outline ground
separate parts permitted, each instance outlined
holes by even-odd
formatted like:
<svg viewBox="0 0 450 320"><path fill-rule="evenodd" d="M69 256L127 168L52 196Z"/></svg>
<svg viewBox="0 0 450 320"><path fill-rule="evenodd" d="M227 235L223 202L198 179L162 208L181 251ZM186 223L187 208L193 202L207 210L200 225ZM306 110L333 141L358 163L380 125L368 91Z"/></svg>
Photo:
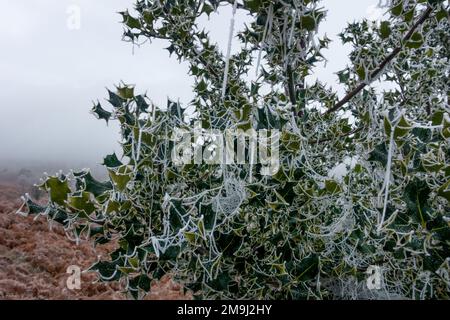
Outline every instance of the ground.
<svg viewBox="0 0 450 320"><path fill-rule="evenodd" d="M14 182L0 181L0 299L124 299L128 298L121 292L119 283L108 284L97 282L97 276L93 273L82 273L81 290L68 290L66 283L69 274L66 273L68 265L79 265L82 269L88 267L96 261L98 256L107 257L108 247L98 247L94 249L91 244L85 242L78 245L67 239L62 228L55 224L50 227L45 218L23 217L14 213L21 205L20 197L24 186ZM184 299L180 286L167 277L152 286L152 291L145 299Z"/></svg>

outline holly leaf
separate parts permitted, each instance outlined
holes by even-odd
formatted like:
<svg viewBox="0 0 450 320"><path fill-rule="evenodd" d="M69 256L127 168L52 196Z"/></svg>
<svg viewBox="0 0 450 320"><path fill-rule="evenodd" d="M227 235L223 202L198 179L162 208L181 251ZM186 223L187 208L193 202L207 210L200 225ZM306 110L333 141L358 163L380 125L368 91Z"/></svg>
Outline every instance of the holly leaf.
<svg viewBox="0 0 450 320"><path fill-rule="evenodd" d="M108 169L109 174L115 186L119 191L123 191L132 177L132 171L130 167L126 165L122 165L116 169Z"/></svg>
<svg viewBox="0 0 450 320"><path fill-rule="evenodd" d="M138 110L142 112L146 112L149 106L145 99L145 96L141 95L139 95L134 98L135 99Z"/></svg>
<svg viewBox="0 0 450 320"><path fill-rule="evenodd" d="M384 143L380 143L382 144L377 145L372 152L369 153L369 156L368 161L374 162L378 162L380 163L385 167L387 163L387 158L388 152L386 148L386 144Z"/></svg>
<svg viewBox="0 0 450 320"><path fill-rule="evenodd" d="M71 191L69 187L67 179L61 180L60 178L56 177L50 177L44 182L43 187L49 192L51 201L59 205L64 206L69 194Z"/></svg>
<svg viewBox="0 0 450 320"><path fill-rule="evenodd" d="M95 205L91 202L90 197L90 193L86 192L82 192L80 195L74 196L70 196L68 200L69 205L73 208L77 210L82 211L87 215L89 216L95 209Z"/></svg>
<svg viewBox="0 0 450 320"><path fill-rule="evenodd" d="M118 95L124 100L131 99L134 97L134 87L125 85L124 86L118 87L117 88Z"/></svg>
<svg viewBox="0 0 450 320"><path fill-rule="evenodd" d="M429 196L431 191L426 182L415 178L405 188L403 199L406 204L408 212L411 216L417 219L422 225L424 227L426 226L426 222L430 220L430 216L428 214L429 209L428 202Z"/></svg>
<svg viewBox="0 0 450 320"><path fill-rule="evenodd" d="M118 167L124 164L122 164L122 163L117 157L115 153L108 155L104 158L103 165L107 167L107 168L111 168Z"/></svg>
<svg viewBox="0 0 450 320"><path fill-rule="evenodd" d="M81 172L79 173L74 173L74 174L77 178L78 183L78 187L81 188L80 184L82 183L84 186L82 189L92 194L96 197L97 197L103 194L108 191L112 190L112 185L110 181L101 182L97 180L92 176L90 172Z"/></svg>
<svg viewBox="0 0 450 320"><path fill-rule="evenodd" d="M316 23L315 19L311 16L307 15L305 15L301 17L301 27L309 31L314 31L316 27Z"/></svg>
<svg viewBox="0 0 450 320"><path fill-rule="evenodd" d="M390 22L388 21L382 21L380 24L380 37L383 39L385 39L389 37L391 33Z"/></svg>
<svg viewBox="0 0 450 320"><path fill-rule="evenodd" d="M106 121L108 123L112 115L112 113L105 110L101 107L100 103L98 103L94 105L91 111L96 115L97 119L102 119Z"/></svg>
<svg viewBox="0 0 450 320"><path fill-rule="evenodd" d="M169 99L167 104L167 108L171 115L175 116L176 117L182 121L183 119L183 115L185 110L182 108L181 107L180 103L172 101Z"/></svg>
<svg viewBox="0 0 450 320"><path fill-rule="evenodd" d="M410 40L404 45L408 48L417 49L421 47L424 42L424 40L422 34L418 32L416 32L411 36Z"/></svg>
<svg viewBox="0 0 450 320"><path fill-rule="evenodd" d="M109 90L108 89L109 97L108 102L111 103L112 106L116 108L121 108L124 102L124 101L120 96L113 92Z"/></svg>

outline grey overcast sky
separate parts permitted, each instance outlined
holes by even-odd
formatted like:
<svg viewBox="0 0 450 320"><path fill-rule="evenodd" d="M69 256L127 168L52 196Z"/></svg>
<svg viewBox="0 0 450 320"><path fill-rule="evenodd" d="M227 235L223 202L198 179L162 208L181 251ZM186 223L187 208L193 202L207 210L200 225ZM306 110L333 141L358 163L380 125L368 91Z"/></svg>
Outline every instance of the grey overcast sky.
<svg viewBox="0 0 450 320"><path fill-rule="evenodd" d="M122 29L118 12L133 6L135 0L0 0L1 7L0 16L0 169L19 162L35 161L56 163L61 162L76 166L92 166L102 161L103 156L117 150L118 128L114 125L107 126L89 113L93 99L103 101L106 96L105 87L110 87L122 80L126 83L135 84L137 92L147 92L149 97L157 104L164 105L168 96L186 103L191 99L191 81L187 75L187 64L179 64L174 57L169 58L165 43L158 41L135 49L133 55L132 44L121 41ZM347 63L346 55L349 48L344 48L336 36L348 22L366 17L376 18L381 12L375 7L379 0L324 0L323 5L328 11L327 19L318 32L327 34L334 42L324 54L330 60L325 68L319 68L314 76L331 84L336 82L335 72L343 68ZM212 16L209 22L205 18L203 23L222 49L226 47L231 9L228 5ZM67 25L71 5L81 9L81 22L79 30L70 30ZM240 28L248 17L237 15L236 29Z"/></svg>

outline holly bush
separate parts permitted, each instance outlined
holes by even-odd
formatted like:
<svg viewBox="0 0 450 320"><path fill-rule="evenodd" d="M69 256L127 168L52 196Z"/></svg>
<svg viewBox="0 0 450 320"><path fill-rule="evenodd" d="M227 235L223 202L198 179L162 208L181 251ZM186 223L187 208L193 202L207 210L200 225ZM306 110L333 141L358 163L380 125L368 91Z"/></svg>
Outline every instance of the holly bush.
<svg viewBox="0 0 450 320"><path fill-rule="evenodd" d="M448 1L423 0L391 1L382 21L362 21L350 23L340 34L341 41L351 47L349 65L336 75L346 94L341 99L333 87L312 79L317 65L326 61L322 53L331 41L316 32L327 13L318 0L201 0L138 0L132 11L123 11L124 39L138 45L157 38L166 41L169 54L188 64L195 97L185 106L169 99L166 106L155 106L145 94L136 94L133 86L123 83L109 92L108 106L97 102L91 110L99 119L120 122L122 155L106 155L103 163L109 174L109 181L98 181L86 170L45 177L41 186L49 195L48 205L41 205L25 196L26 213L41 215L62 224L71 240L87 239L97 245L115 241L118 245L107 260L97 262L91 267L103 281L119 281L127 292L137 299L150 291L151 283L167 273L198 299L351 299L374 298L449 299L450 218L449 111L449 22ZM246 163L216 164L173 161L173 154L178 152L174 129L197 130L279 130L279 169L271 175L261 174L262 164ZM221 5L246 13L252 21L236 35L241 45L235 54L223 53L198 22L205 16L212 17ZM374 266L381 270L380 286L374 289L367 286L367 270ZM211 138L190 140L201 150L210 150Z"/></svg>

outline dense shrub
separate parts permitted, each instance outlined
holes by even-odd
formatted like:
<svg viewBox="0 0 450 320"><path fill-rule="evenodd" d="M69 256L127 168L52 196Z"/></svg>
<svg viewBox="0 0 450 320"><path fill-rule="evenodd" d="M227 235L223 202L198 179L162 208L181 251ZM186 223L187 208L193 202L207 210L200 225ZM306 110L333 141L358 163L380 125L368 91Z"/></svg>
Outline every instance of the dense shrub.
<svg viewBox="0 0 450 320"><path fill-rule="evenodd" d="M349 66L336 75L348 93L342 99L324 83L308 81L316 65L324 61L321 50L327 47L330 39L318 37L317 30L326 13L317 0L275 1L196 1L188 0L150 1L138 0L132 13L122 12L126 40L139 44L142 40L161 39L167 41L170 54L189 64L195 96L188 107L169 100L166 106L154 106L145 95L137 95L132 86L124 84L109 92L109 108L96 104L92 111L101 119L120 122L123 156L109 155L103 160L111 180L104 182L96 181L89 171L47 177L41 187L49 192L49 206L43 207L26 198L30 214L38 213L63 224L73 239L88 238L98 244L117 239L120 245L108 261L100 261L91 267L106 281L121 281L135 298L149 290L151 281L169 273L197 298L292 298L296 299L361 298L448 298L450 239L449 214L449 144L450 132L448 75L449 71L449 21L447 1L393 1L381 23L365 21L351 23L340 35L343 42L352 46ZM211 129L276 130L280 131L279 168L273 175L262 175L263 164L251 163L247 152L245 164L175 163L172 157L187 149L177 149L176 128L200 132ZM199 17L211 14L224 3L251 14L253 22L237 34L242 46L235 55L224 55L197 23ZM366 284L368 268L374 266L381 269L381 289L369 290ZM214 141L205 137L200 152L207 151ZM256 70L258 76L252 82L248 75ZM390 84L388 88L377 86L381 82ZM199 138L188 141L199 146Z"/></svg>

